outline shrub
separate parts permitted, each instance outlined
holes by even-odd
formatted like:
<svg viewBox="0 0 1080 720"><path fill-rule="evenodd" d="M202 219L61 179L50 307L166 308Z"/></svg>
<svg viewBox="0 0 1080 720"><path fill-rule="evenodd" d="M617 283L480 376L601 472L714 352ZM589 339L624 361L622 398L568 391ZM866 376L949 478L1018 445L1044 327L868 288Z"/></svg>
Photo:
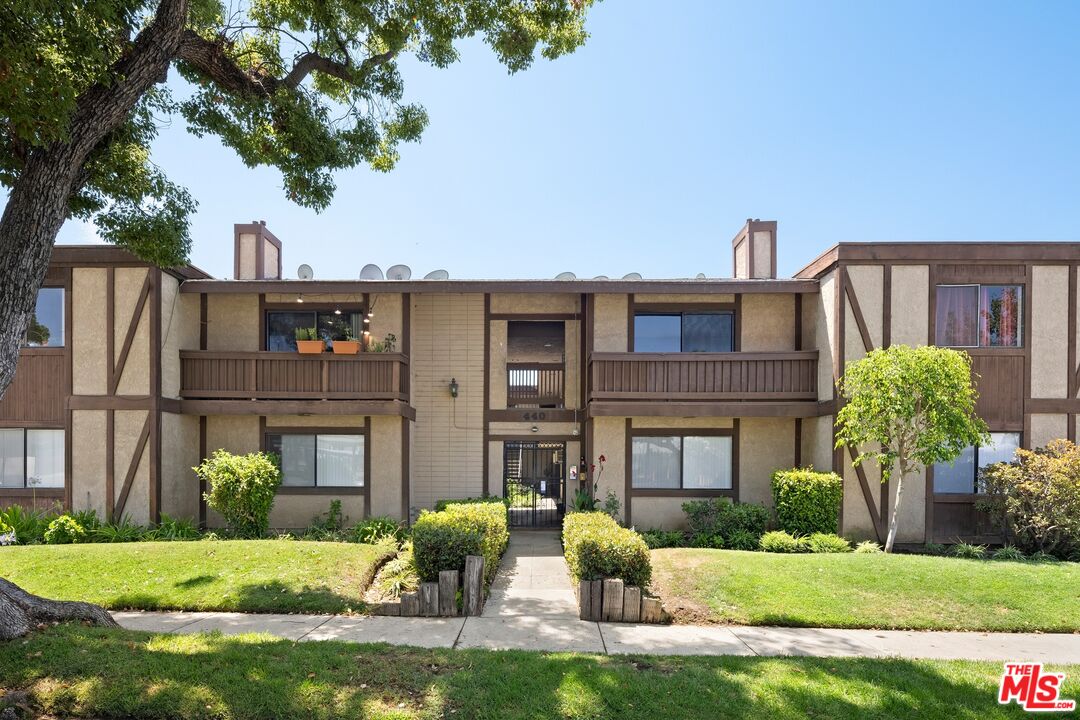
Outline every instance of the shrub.
<svg viewBox="0 0 1080 720"><path fill-rule="evenodd" d="M86 530L70 516L65 514L57 517L49 523L43 537L46 544L68 544L84 542L87 535Z"/></svg>
<svg viewBox="0 0 1080 720"><path fill-rule="evenodd" d="M87 531L88 536L92 534L101 524L95 509L84 509L86 510L72 511L67 513L80 525Z"/></svg>
<svg viewBox="0 0 1080 720"><path fill-rule="evenodd" d="M651 529L639 533L646 544L650 549L670 548L683 546L686 542L685 535L679 531L667 531L656 529Z"/></svg>
<svg viewBox="0 0 1080 720"><path fill-rule="evenodd" d="M867 540L857 544L854 551L857 554L876 554L882 552L882 547L876 542Z"/></svg>
<svg viewBox="0 0 1080 720"><path fill-rule="evenodd" d="M165 513L161 513L161 520L157 526L144 533L143 539L159 541L186 541L199 539L202 534L191 519L173 518Z"/></svg>
<svg viewBox="0 0 1080 720"><path fill-rule="evenodd" d="M133 542L141 540L146 532L144 528L132 522L125 514L117 521L102 524L93 531L92 541L111 543L122 542Z"/></svg>
<svg viewBox="0 0 1080 720"><path fill-rule="evenodd" d="M448 504L445 510L436 512L422 512L412 529L412 537L416 569L422 581L436 581L441 570L464 570L466 555L483 555L485 580L488 584L493 580L502 554L506 547L509 537L506 506L495 502L482 502L470 504Z"/></svg>
<svg viewBox="0 0 1080 720"><path fill-rule="evenodd" d="M575 581L614 578L621 579L628 585L646 588L651 580L651 562L647 545L640 535L632 530L622 527L605 512L586 512L568 515L564 520L563 531L563 542L566 559L570 572Z"/></svg>
<svg viewBox="0 0 1080 720"><path fill-rule="evenodd" d="M435 502L435 511L438 512L445 510L450 505L486 503L502 503L509 508L509 499L489 496L483 497L474 497L458 499L442 499Z"/></svg>
<svg viewBox="0 0 1080 720"><path fill-rule="evenodd" d="M57 515L36 510L29 510L17 505L13 505L0 513L0 521L7 525L15 535L17 543L24 544L39 543L43 541L45 532L49 524Z"/></svg>
<svg viewBox="0 0 1080 720"><path fill-rule="evenodd" d="M930 542L924 545L925 554L936 556L943 556L948 554L948 548L944 545Z"/></svg>
<svg viewBox="0 0 1080 720"><path fill-rule="evenodd" d="M983 469L979 477L989 498L980 502L980 508L987 511L1021 550L1029 553L1042 552L1066 559L1080 550L1080 447L1066 440L1054 440L1045 447L1034 450L1018 449L1013 463L998 463Z"/></svg>
<svg viewBox="0 0 1080 720"><path fill-rule="evenodd" d="M1031 562L1042 563L1055 563L1059 561L1057 557L1051 554L1040 551L1031 554L1028 558Z"/></svg>
<svg viewBox="0 0 1080 720"><path fill-rule="evenodd" d="M770 531L762 535L759 541L759 546L764 552L787 553L800 552L798 540L789 533L782 531Z"/></svg>
<svg viewBox="0 0 1080 720"><path fill-rule="evenodd" d="M762 504L734 503L726 498L712 498L714 499L685 502L682 506L691 535L703 534L710 536L720 535L726 545L730 546L732 537L735 533L745 533L753 536L755 545L764 532L769 519L769 512Z"/></svg>
<svg viewBox="0 0 1080 720"><path fill-rule="evenodd" d="M848 540L833 533L814 533L806 537L806 546L809 552L816 553L844 553L851 552L851 546Z"/></svg>
<svg viewBox="0 0 1080 720"><path fill-rule="evenodd" d="M726 545L729 549L736 550L750 551L757 550L760 536L756 536L751 532L741 529L736 529L729 533L726 541Z"/></svg>
<svg viewBox="0 0 1080 720"><path fill-rule="evenodd" d="M711 534L700 532L691 536L688 543L689 546L695 548L701 548L722 549L724 546L724 540L722 536L718 534Z"/></svg>
<svg viewBox="0 0 1080 720"><path fill-rule="evenodd" d="M794 468L789 470L776 470L771 477L772 496L778 524L781 529L796 535L808 535L816 533L836 533L838 529L838 520L843 491L843 480L835 473L816 472L811 468Z"/></svg>
<svg viewBox="0 0 1080 720"><path fill-rule="evenodd" d="M992 558L995 560L1014 561L1022 561L1026 559L1026 557L1023 552L1016 547L1011 545L1005 545L992 553Z"/></svg>
<svg viewBox="0 0 1080 720"><path fill-rule="evenodd" d="M412 544L407 542L399 555L385 564L378 574L375 584L376 589L382 597L399 598L402 592L415 591L419 586L420 581L415 566Z"/></svg>
<svg viewBox="0 0 1080 720"><path fill-rule="evenodd" d="M374 544L388 538L399 544L405 537L405 528L402 523L388 516L378 516L356 523L350 531L350 537L355 542L370 544Z"/></svg>
<svg viewBox="0 0 1080 720"><path fill-rule="evenodd" d="M986 553L986 545L980 545L970 544L966 542L959 542L951 547L951 554L957 558L970 559L981 559L985 557Z"/></svg>
<svg viewBox="0 0 1080 720"><path fill-rule="evenodd" d="M211 490L204 495L207 505L221 514L232 532L241 537L261 537L267 533L270 511L273 506L276 492L281 482L281 475L276 456L260 452L243 455L234 455L224 450L218 450L194 470L206 482Z"/></svg>

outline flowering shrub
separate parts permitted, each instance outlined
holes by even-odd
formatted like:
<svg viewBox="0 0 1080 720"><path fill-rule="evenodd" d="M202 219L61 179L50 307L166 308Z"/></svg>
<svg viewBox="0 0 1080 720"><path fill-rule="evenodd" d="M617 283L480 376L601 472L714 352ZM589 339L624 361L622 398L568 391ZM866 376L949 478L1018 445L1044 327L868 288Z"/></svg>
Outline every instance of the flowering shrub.
<svg viewBox="0 0 1080 720"><path fill-rule="evenodd" d="M82 542L86 539L87 532L74 518L65 514L57 517L51 521L44 534L44 541L48 544L68 544Z"/></svg>

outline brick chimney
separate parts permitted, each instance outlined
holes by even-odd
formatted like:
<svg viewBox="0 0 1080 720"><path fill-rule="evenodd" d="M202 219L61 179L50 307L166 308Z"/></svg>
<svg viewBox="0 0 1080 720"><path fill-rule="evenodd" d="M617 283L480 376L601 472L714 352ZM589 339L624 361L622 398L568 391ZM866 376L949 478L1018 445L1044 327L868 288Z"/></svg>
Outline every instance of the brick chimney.
<svg viewBox="0 0 1080 720"><path fill-rule="evenodd" d="M281 257L281 243L267 228L264 219L247 224L234 224L234 279L241 280L282 279Z"/></svg>
<svg viewBox="0 0 1080 720"><path fill-rule="evenodd" d="M777 274L776 265L777 222L748 219L745 224L732 240L733 260L733 274L736 279L775 279Z"/></svg>

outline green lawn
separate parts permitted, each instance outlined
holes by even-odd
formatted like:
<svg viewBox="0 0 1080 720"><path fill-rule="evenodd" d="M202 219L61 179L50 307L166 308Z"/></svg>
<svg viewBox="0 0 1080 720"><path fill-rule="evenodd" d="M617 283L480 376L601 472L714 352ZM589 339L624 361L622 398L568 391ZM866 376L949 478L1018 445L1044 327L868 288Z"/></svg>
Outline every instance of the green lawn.
<svg viewBox="0 0 1080 720"><path fill-rule="evenodd" d="M867 628L1074 632L1080 630L1080 563L1036 563L962 559L915 555L855 554L784 554L696 549L653 550L654 586L679 622L722 622L738 624Z"/></svg>
<svg viewBox="0 0 1080 720"><path fill-rule="evenodd" d="M55 599L91 601L112 609L158 609L278 612L339 613L364 610L363 595L379 562L395 552L392 547L346 543L275 540L212 541L20 546L0 548L0 575L36 594Z"/></svg>
<svg viewBox="0 0 1080 720"><path fill-rule="evenodd" d="M995 693L1002 666L996 663L885 660L734 657L614 657L520 652L426 650L335 642L296 643L263 636L159 635L67 625L31 634L27 641L0 642L0 685L9 691L26 691L32 711L50 716L149 718L229 718L233 720L284 718L472 718L508 720L551 718L656 718L885 719L937 717L981 719L1024 716L1016 706L998 706ZM1067 674L1063 697L1080 698L1080 666L1057 666Z"/></svg>

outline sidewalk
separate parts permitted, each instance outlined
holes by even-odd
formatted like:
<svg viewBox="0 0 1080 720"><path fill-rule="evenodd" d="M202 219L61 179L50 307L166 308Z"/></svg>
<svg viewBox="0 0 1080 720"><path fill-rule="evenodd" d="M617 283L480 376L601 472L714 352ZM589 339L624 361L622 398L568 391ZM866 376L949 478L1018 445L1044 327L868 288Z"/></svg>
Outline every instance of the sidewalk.
<svg viewBox="0 0 1080 720"><path fill-rule="evenodd" d="M481 618L409 618L399 617L167 612L121 612L112 614L125 628L155 632L197 633L217 630L227 634L259 632L298 641L331 640L365 643L379 642L422 647L504 649L611 654L809 656L886 657L1080 663L1080 634L1036 634L894 631L732 626L642 625L581 621L556 533L514 532Z"/></svg>

